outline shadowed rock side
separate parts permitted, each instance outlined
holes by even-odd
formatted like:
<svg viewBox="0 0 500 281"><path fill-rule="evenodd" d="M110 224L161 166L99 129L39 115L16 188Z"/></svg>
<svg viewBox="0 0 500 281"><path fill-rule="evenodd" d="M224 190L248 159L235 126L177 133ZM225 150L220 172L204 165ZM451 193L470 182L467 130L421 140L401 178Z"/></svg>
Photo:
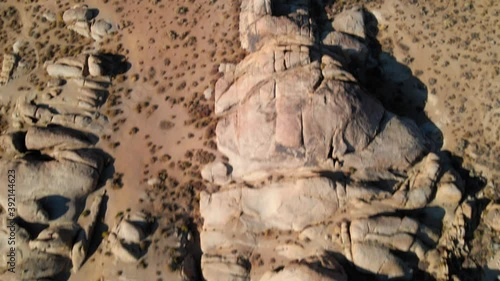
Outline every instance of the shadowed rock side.
<svg viewBox="0 0 500 281"><path fill-rule="evenodd" d="M217 81L215 91L215 112L220 118L216 131L218 149L229 158L229 163L212 163L203 170L202 175L206 180L222 185L215 193L202 192L200 200L200 211L204 221L201 234L202 268L205 280L347 280L343 267L334 262L324 262L338 259L345 266L354 265L357 270L375 275L381 279L448 278L447 253L454 250L456 241L463 241L464 216L468 215L466 206L460 204L463 186L462 181L445 160L428 151L424 137L414 122L389 113L378 100L366 92L356 77L361 75L369 57L365 34L364 11L358 8L337 15L332 22L319 21L322 1L303 1L242 0L240 19L240 38L243 47L252 53L237 65L222 64L219 69L225 75Z"/></svg>

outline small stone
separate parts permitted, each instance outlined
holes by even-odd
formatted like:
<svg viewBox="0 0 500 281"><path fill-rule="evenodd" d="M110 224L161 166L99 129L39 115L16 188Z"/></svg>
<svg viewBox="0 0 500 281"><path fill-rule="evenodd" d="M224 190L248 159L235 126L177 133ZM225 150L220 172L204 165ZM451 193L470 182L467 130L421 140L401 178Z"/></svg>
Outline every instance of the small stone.
<svg viewBox="0 0 500 281"><path fill-rule="evenodd" d="M213 95L214 89L211 87L210 87L206 89L203 94L206 100L210 100L210 99Z"/></svg>

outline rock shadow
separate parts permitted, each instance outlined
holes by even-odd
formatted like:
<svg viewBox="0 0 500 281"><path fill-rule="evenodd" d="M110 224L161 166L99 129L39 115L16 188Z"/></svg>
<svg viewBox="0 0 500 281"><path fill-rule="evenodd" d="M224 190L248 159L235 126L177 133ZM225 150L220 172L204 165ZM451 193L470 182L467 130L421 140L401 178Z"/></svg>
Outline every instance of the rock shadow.
<svg viewBox="0 0 500 281"><path fill-rule="evenodd" d="M39 199L38 202L41 205L42 209L46 211L48 216L49 220L55 220L63 216L69 209L70 199L67 198L63 196L55 195L51 195Z"/></svg>
<svg viewBox="0 0 500 281"><path fill-rule="evenodd" d="M378 22L375 16L367 10L363 10L366 27L366 38L365 42L369 48L370 52L370 56L369 61L374 64L368 67L365 75L361 79L363 86L367 88L370 92L380 100L386 109L400 116L409 118L415 122L430 142L430 149L433 151L439 151L443 144L443 135L441 131L428 117L424 110L428 99L428 88L412 71L405 62L400 62L391 54L382 50L382 46L377 39L378 31Z"/></svg>
<svg viewBox="0 0 500 281"><path fill-rule="evenodd" d="M100 13L99 9L95 8L89 8L88 11L90 14L91 19L95 19L99 14Z"/></svg>
<svg viewBox="0 0 500 281"><path fill-rule="evenodd" d="M97 56L103 63L103 74L106 76L114 77L118 75L123 74L130 70L133 65L127 60L125 56L119 54L109 53L101 53Z"/></svg>

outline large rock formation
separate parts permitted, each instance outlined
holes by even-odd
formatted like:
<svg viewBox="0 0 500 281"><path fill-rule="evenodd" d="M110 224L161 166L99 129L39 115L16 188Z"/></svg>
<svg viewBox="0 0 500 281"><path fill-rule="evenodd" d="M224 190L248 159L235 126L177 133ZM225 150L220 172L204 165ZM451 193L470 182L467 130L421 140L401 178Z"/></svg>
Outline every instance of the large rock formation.
<svg viewBox="0 0 500 281"><path fill-rule="evenodd" d="M220 118L216 131L218 149L229 158L229 163L215 163L205 168L202 175L206 180L223 185L214 193L202 192L200 200L200 211L204 221L201 237L203 275L208 280L346 280L342 268L322 261L337 258L344 263L352 263L360 271L374 274L383 279L402 278L408 280L422 271L439 279L447 278L446 252L463 232L463 219L456 211L462 196L460 179L437 154L429 153L425 140L416 124L387 111L379 101L368 93L356 77L362 76L370 54L366 45L365 12L359 8L337 15L332 22L321 20L322 1L242 0L240 19L240 35L242 46L252 53L236 65L224 64L219 68L225 75L217 81L215 89L215 112Z"/></svg>

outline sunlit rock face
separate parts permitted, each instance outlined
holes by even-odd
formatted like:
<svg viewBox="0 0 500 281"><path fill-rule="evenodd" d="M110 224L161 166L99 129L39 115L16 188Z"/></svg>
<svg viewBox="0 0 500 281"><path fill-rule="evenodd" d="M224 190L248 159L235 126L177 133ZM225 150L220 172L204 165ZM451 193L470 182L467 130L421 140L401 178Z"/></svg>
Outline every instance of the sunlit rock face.
<svg viewBox="0 0 500 281"><path fill-rule="evenodd" d="M204 170L203 177L208 181L221 185L217 192L200 194L200 211L204 221L201 239L203 275L208 280L344 280L348 278L340 264L325 262L337 259L343 264L351 263L360 271L386 279L398 278L409 279L420 271L440 279L447 276L446 251L436 251L437 247L448 248L450 239L459 239L462 227L460 210L456 211L462 196L461 180L437 154L429 153L425 139L414 122L391 113L363 87L356 77L362 72L370 55L365 36L365 10L358 8L338 14L331 23L321 19L322 1L302 1L242 0L240 18L240 38L242 46L251 53L237 65L224 64L219 68L224 74L215 85L215 112L220 117L216 132L218 149L229 158L228 163L212 164ZM443 229L447 224L453 227Z"/></svg>

